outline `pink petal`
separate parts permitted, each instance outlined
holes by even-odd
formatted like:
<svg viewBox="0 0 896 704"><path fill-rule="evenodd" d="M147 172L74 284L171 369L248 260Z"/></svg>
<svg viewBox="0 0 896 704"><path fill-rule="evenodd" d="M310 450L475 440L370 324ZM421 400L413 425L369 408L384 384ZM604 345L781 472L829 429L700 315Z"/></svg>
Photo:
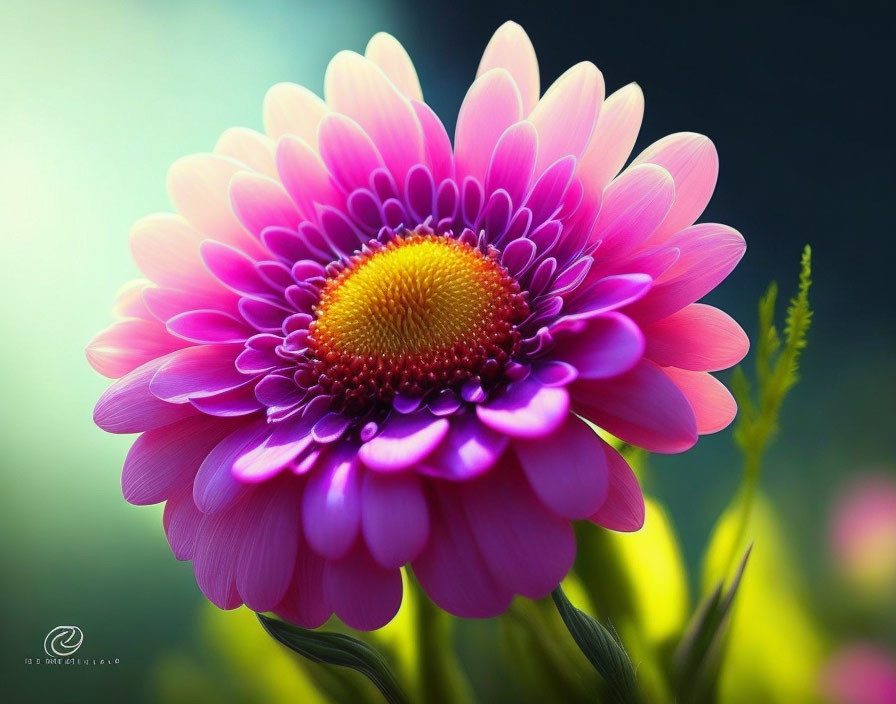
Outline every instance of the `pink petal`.
<svg viewBox="0 0 896 704"><path fill-rule="evenodd" d="M182 561L192 559L195 547L196 537L203 514L198 509L193 502L191 490L187 489L169 498L165 505L163 516L163 526L170 546L175 558Z"/></svg>
<svg viewBox="0 0 896 704"><path fill-rule="evenodd" d="M491 401L476 407L477 415L482 422L492 429L512 437L529 438L537 438L550 434L560 426L568 413L569 405L569 396L565 389L544 386L531 378L512 383Z"/></svg>
<svg viewBox="0 0 896 704"><path fill-rule="evenodd" d="M495 68L505 69L513 78L521 95L523 114L527 115L534 107L539 99L540 91L539 69L535 52L528 36L520 25L514 22L507 21L494 34L486 47L477 72L477 78Z"/></svg>
<svg viewBox="0 0 896 704"><path fill-rule="evenodd" d="M330 617L332 610L324 592L323 577L325 566L325 560L312 551L300 533L294 572L290 585L281 602L275 610L278 615L287 620L307 628L318 628Z"/></svg>
<svg viewBox="0 0 896 704"><path fill-rule="evenodd" d="M236 565L245 533L251 527L244 507L245 502L233 506L228 510L204 515L201 520L197 534L193 562L193 566L197 584L205 596L220 609L234 609L242 603L236 584Z"/></svg>
<svg viewBox="0 0 896 704"><path fill-rule="evenodd" d="M538 155L535 172L539 174L556 160L569 155L579 158L584 152L593 133L604 95L603 76L591 62L582 62L569 69L554 82L529 115L528 120L535 125L539 139Z"/></svg>
<svg viewBox="0 0 896 704"><path fill-rule="evenodd" d="M423 133L415 113L408 101L375 63L353 52L341 51L333 58L327 68L324 84L326 100L330 108L355 120L372 140L387 166L398 183L403 183L409 168L424 161Z"/></svg>
<svg viewBox="0 0 896 704"><path fill-rule="evenodd" d="M592 138L580 163L578 172L590 189L600 192L620 170L628 158L635 143L642 121L644 109L644 97L639 85L632 83L618 90L608 97L601 108Z"/></svg>
<svg viewBox="0 0 896 704"><path fill-rule="evenodd" d="M150 383L150 390L157 398L174 403L186 402L189 398L211 396L240 386L247 381L247 376L239 372L233 363L243 347L232 345L202 345L189 347L171 354L157 372Z"/></svg>
<svg viewBox="0 0 896 704"><path fill-rule="evenodd" d="M665 137L647 148L631 164L653 163L664 167L672 176L675 182L676 197L675 202L664 222L654 234L653 241L660 241L684 228L693 224L702 213L710 199L718 177L718 156L714 145L707 137L692 133L679 133Z"/></svg>
<svg viewBox="0 0 896 704"><path fill-rule="evenodd" d="M378 32L368 42L365 52L365 56L379 67L405 97L419 101L423 100L422 92L415 68L407 52L394 36L384 32Z"/></svg>
<svg viewBox="0 0 896 704"><path fill-rule="evenodd" d="M605 379L620 375L630 370L643 356L645 345L644 335L638 326L628 317L619 313L610 312L590 319L581 330L567 336L558 337L555 357L571 364L579 371L578 378L585 379Z"/></svg>
<svg viewBox="0 0 896 704"><path fill-rule="evenodd" d="M695 414L698 433L702 435L718 432L730 425L736 415L737 405L730 391L717 379L708 373L700 371L689 371L666 366L663 371L681 391L687 399Z"/></svg>
<svg viewBox="0 0 896 704"><path fill-rule="evenodd" d="M230 245L252 256L263 257L264 250L258 241L247 232L231 209L229 198L229 182L235 174L245 170L245 166L232 159L214 154L197 154L179 159L170 168L168 174L168 188L170 197L177 210L191 225L205 236Z"/></svg>
<svg viewBox="0 0 896 704"><path fill-rule="evenodd" d="M511 602L512 592L498 583L491 575L467 521L455 487L449 483L436 486L429 541L421 554L413 563L414 574L430 598L441 608L456 616L467 618L489 618L503 613Z"/></svg>
<svg viewBox="0 0 896 704"><path fill-rule="evenodd" d="M93 419L98 426L107 432L127 434L151 430L197 414L197 410L188 404L175 404L162 401L150 392L150 382L156 373L173 355L167 355L148 362L119 379L105 390L99 399L94 409Z"/></svg>
<svg viewBox="0 0 896 704"><path fill-rule="evenodd" d="M519 91L512 76L505 69L497 68L483 73L471 86L463 102L458 116L455 134L455 162L458 180L468 176L484 181L492 154L499 139L507 128L520 120L522 116L522 105Z"/></svg>
<svg viewBox="0 0 896 704"><path fill-rule="evenodd" d="M254 334L253 329L237 318L217 310L193 310L175 316L168 320L167 325L168 331L185 340L200 343L241 343Z"/></svg>
<svg viewBox="0 0 896 704"><path fill-rule="evenodd" d="M501 136L492 154L487 173L485 184L485 193L492 193L499 189L506 190L514 206L522 204L530 186L534 172L538 148L538 135L534 125L526 121L521 121L508 128Z"/></svg>
<svg viewBox="0 0 896 704"><path fill-rule="evenodd" d="M434 182L439 183L454 176L454 161L451 143L443 124L431 109L423 103L412 100L412 104L422 129L427 163L433 176Z"/></svg>
<svg viewBox="0 0 896 704"><path fill-rule="evenodd" d="M636 477L628 464L616 450L602 440L602 446L609 474L609 490L603 505L588 519L596 524L615 531L628 532L638 531L643 525L645 514L644 498Z"/></svg>
<svg viewBox="0 0 896 704"><path fill-rule="evenodd" d="M233 127L224 131L215 146L214 153L234 159L269 177L276 178L277 172L274 160L275 142L268 137L258 133L253 130L241 127Z"/></svg>
<svg viewBox="0 0 896 704"><path fill-rule="evenodd" d="M552 435L535 441L517 440L514 444L516 454L533 490L545 506L560 516L571 519L580 519L590 516L604 503L608 492L608 471L601 446L603 442L593 430L578 418L569 415L563 425Z"/></svg>
<svg viewBox="0 0 896 704"><path fill-rule="evenodd" d="M305 219L312 219L316 213L315 204L340 207L345 200L338 190L326 166L316 151L308 143L287 135L280 140L277 150L277 167L282 183Z"/></svg>
<svg viewBox="0 0 896 704"><path fill-rule="evenodd" d="M235 462L246 452L254 448L270 435L271 431L264 419L257 419L250 422L244 423L217 444L205 458L199 468L193 482L193 499L198 509L207 514L220 512L229 508L250 490L250 486L234 477L232 469Z"/></svg>
<svg viewBox="0 0 896 704"><path fill-rule="evenodd" d="M375 470L386 472L399 471L413 466L426 458L444 438L450 426L447 419L435 417L425 409L412 414L393 413L386 421L379 435L362 445L358 455L365 465Z"/></svg>
<svg viewBox="0 0 896 704"><path fill-rule="evenodd" d="M400 567L418 556L425 545L429 534L429 515L421 481L413 473L389 474L367 472L364 478L362 489L362 529L365 540L373 557L382 567L392 569Z"/></svg>
<svg viewBox="0 0 896 704"><path fill-rule="evenodd" d="M534 600L546 596L557 586L572 566L576 547L574 534L568 521L547 510L536 498L512 456L508 454L506 463L476 480L459 485L466 517L488 569L500 586Z"/></svg>
<svg viewBox="0 0 896 704"><path fill-rule="evenodd" d="M629 169L607 186L603 193L600 210L591 234L591 241L601 241L600 253L596 258L596 270L600 270L640 248L664 220L675 199L674 183L670 174L663 168L652 164L646 164Z"/></svg>
<svg viewBox="0 0 896 704"><path fill-rule="evenodd" d="M325 455L309 478L302 500L302 513L304 533L309 544L318 554L333 559L340 558L348 552L354 542L360 527L361 503L360 495L361 473L354 447L344 444L336 447Z"/></svg>
<svg viewBox="0 0 896 704"><path fill-rule="evenodd" d="M217 443L235 428L232 422L201 415L187 418L164 427L144 432L134 443L129 450L123 466L121 482L124 498L134 505L147 505L161 502L191 486L193 479L201 464Z"/></svg>
<svg viewBox="0 0 896 704"><path fill-rule="evenodd" d="M85 348L88 361L95 370L109 378L119 378L150 361L186 346L187 343L171 336L159 322L135 318L117 322L96 335Z"/></svg>
<svg viewBox="0 0 896 704"><path fill-rule="evenodd" d="M130 230L130 245L132 256L143 274L159 285L190 291L214 292L222 298L232 296L211 275L204 266L199 255L199 244L209 236L199 232L180 216L164 213L147 216L137 221Z"/></svg>
<svg viewBox="0 0 896 704"><path fill-rule="evenodd" d="M300 418L283 420L273 425L273 429L261 443L241 453L232 464L233 476L242 482L255 483L267 480L282 470L312 444L311 431L312 421Z"/></svg>
<svg viewBox="0 0 896 704"><path fill-rule="evenodd" d="M328 109L324 101L304 87L291 83L279 83L269 89L264 99L263 110L265 129L270 138L277 139L288 133L311 144L316 144L316 136L319 123Z"/></svg>
<svg viewBox="0 0 896 704"><path fill-rule="evenodd" d="M239 553L235 568L236 586L241 598L249 608L259 612L272 610L278 605L288 589L294 570L299 540L299 498L296 489L283 481L272 485L265 485L251 495L246 506L246 530L242 537Z"/></svg>
<svg viewBox="0 0 896 704"><path fill-rule="evenodd" d="M232 178L230 185L230 199L233 210L244 226L258 238L265 227L277 226L291 228L297 227L302 218L293 201L280 183L273 179L259 174L239 173Z"/></svg>
<svg viewBox="0 0 896 704"><path fill-rule="evenodd" d="M578 380L572 385L573 407L576 412L625 441L653 452L664 453L677 453L689 449L697 442L697 429L695 416L686 398L674 383L652 362L643 359L635 368L621 376L605 380Z"/></svg>
<svg viewBox="0 0 896 704"><path fill-rule="evenodd" d="M323 119L318 135L321 155L329 171L342 186L348 191L368 186L372 172L384 165L383 159L375 144L358 123L345 116L333 113Z"/></svg>
<svg viewBox="0 0 896 704"><path fill-rule="evenodd" d="M730 316L718 309L704 304L694 303L671 315L655 322L644 329L647 342L645 355L661 366L670 366L696 371L716 371L729 368L743 359L749 348L749 340L741 327Z"/></svg>
<svg viewBox="0 0 896 704"><path fill-rule="evenodd" d="M360 543L351 553L339 560L327 562L324 573L324 587L326 596L335 613L347 626L360 630L374 630L387 624L397 614L402 598L402 579L399 569L385 569L377 565Z"/></svg>
<svg viewBox="0 0 896 704"><path fill-rule="evenodd" d="M625 311L640 323L646 324L675 313L708 293L726 278L743 256L746 246L743 236L731 227L715 224L701 224L682 230L667 243L681 252L676 261L662 276L646 296Z"/></svg>

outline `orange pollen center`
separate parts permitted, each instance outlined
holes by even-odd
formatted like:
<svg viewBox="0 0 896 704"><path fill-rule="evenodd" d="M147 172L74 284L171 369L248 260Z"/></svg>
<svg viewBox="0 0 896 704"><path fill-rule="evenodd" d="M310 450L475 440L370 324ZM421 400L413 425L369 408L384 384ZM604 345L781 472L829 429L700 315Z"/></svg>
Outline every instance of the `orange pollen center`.
<svg viewBox="0 0 896 704"><path fill-rule="evenodd" d="M487 254L450 236L410 232L396 237L380 248L353 256L346 267L324 284L309 332L309 349L321 386L356 410L364 410L375 400L390 402L396 394L419 395L436 388L458 385L476 376L486 383L499 377L505 363L516 353L521 338L515 327L530 311L517 282L501 266L494 251Z"/></svg>

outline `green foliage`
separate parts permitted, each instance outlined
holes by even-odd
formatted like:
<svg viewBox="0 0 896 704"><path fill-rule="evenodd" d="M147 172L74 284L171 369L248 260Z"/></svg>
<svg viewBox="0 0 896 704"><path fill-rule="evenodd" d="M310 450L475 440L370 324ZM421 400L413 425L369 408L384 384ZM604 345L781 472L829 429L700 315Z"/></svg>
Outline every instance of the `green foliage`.
<svg viewBox="0 0 896 704"><path fill-rule="evenodd" d="M807 337L812 317L808 296L811 283L811 248L806 244L801 259L801 268L797 293L791 299L787 309L782 341L775 324L775 309L778 292L777 284L773 281L759 302L759 325L755 355L756 394L741 365L736 368L731 381L732 391L739 405L739 414L733 437L744 454L747 474L751 477L757 473L762 456L778 430L780 411L784 398L797 382L800 356L807 343Z"/></svg>

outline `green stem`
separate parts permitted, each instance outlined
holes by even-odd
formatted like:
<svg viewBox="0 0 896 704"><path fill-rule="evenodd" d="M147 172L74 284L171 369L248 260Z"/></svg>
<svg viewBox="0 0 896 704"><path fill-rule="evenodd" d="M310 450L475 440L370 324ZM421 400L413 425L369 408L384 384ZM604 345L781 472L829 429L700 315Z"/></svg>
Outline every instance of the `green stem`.
<svg viewBox="0 0 896 704"><path fill-rule="evenodd" d="M452 626L452 617L434 605L408 569L408 580L414 592L416 640L417 654L417 667L420 677L422 700L426 704L471 704L473 700L470 687L463 672L453 647Z"/></svg>

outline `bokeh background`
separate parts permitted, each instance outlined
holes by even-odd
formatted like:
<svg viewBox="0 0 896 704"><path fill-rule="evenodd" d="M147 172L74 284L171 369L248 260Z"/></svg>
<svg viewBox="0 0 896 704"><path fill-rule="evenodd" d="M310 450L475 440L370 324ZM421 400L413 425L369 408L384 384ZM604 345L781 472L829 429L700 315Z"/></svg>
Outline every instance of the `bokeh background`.
<svg viewBox="0 0 896 704"><path fill-rule="evenodd" d="M830 508L851 476L868 471L896 476L896 318L893 314L893 193L890 28L884 3L735 3L543 2L532 4L454 0L449 3L364 0L144 1L140 0L5 1L0 4L0 280L3 329L0 520L0 677L13 701L157 701L159 662L176 665L176 653L196 646L197 615L202 602L189 567L172 559L160 528L161 507L133 508L120 496L119 471L130 438L107 436L91 424L92 403L107 383L87 366L82 347L107 322L113 295L122 282L136 275L125 237L131 223L145 213L169 208L164 184L167 165L185 153L209 150L229 125L261 128L260 103L268 86L289 79L320 92L327 59L342 48L362 50L370 35L384 29L400 39L414 58L426 97L450 128L489 36L504 20L515 19L527 29L539 55L544 87L577 60L592 60L603 70L609 92L635 79L647 95L646 117L636 151L667 133L688 129L710 135L721 153L721 180L704 219L730 223L748 238L747 257L713 298L753 332L756 300L772 278L790 295L803 243L814 245L816 316L800 384L784 408L782 436L767 459L763 484L783 519L815 608L831 610L831 558L825 542ZM728 432L706 439L684 456L651 458L651 489L666 502L692 568L696 568L713 523L738 484L739 461ZM84 655L121 659L116 666L55 669L25 665L25 657L40 657L46 631L59 624L78 624L85 633Z"/></svg>

